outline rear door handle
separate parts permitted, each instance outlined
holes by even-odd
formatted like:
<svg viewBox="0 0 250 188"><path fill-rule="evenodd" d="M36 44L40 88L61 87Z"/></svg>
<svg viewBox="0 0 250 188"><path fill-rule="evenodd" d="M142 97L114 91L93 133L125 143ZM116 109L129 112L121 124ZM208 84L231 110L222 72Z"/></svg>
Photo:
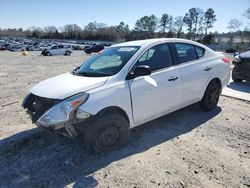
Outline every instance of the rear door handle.
<svg viewBox="0 0 250 188"><path fill-rule="evenodd" d="M207 67L203 70L206 71L208 71L212 69L212 67Z"/></svg>
<svg viewBox="0 0 250 188"><path fill-rule="evenodd" d="M168 81L173 81L178 79L178 77L177 76L173 76L169 78Z"/></svg>

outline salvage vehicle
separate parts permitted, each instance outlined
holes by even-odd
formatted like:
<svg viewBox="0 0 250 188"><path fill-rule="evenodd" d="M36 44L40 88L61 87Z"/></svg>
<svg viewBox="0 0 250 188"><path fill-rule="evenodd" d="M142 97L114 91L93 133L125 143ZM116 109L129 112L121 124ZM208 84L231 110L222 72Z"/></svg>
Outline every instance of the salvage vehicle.
<svg viewBox="0 0 250 188"><path fill-rule="evenodd" d="M91 56L81 65L72 71L46 80L34 86L27 95L23 102L23 107L26 109L32 120L36 125L70 137L83 137L87 147L97 152L106 152L120 148L128 142L131 128L135 127L169 113L198 102L203 110L213 110L217 105L222 88L228 83L230 75L229 72L229 61L222 55L201 44L192 41L181 39L162 39L156 39L142 40L123 43L109 47L97 54Z"/></svg>
<svg viewBox="0 0 250 188"><path fill-rule="evenodd" d="M49 56L56 55L69 55L71 54L73 50L70 46L66 45L53 45L48 48L44 48L46 49L42 50L41 55Z"/></svg>
<svg viewBox="0 0 250 188"><path fill-rule="evenodd" d="M234 67L232 73L232 78L234 82L242 82L243 80L250 81L250 50L247 51L236 56L235 56L233 61Z"/></svg>

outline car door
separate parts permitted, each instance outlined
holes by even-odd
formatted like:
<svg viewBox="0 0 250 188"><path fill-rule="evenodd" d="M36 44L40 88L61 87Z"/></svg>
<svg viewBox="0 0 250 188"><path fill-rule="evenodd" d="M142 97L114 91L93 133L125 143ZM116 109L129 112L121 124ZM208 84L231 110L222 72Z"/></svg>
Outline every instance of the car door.
<svg viewBox="0 0 250 188"><path fill-rule="evenodd" d="M139 65L149 65L152 71L151 75L147 76L139 77L129 80L129 85L131 94L132 106L134 122L137 124L148 120L153 119L162 115L169 111L176 109L180 106L182 84L181 79L181 75L178 67L174 66L173 60L169 44L166 43L155 46L147 50L139 59L135 64L134 68Z"/></svg>
<svg viewBox="0 0 250 188"><path fill-rule="evenodd" d="M56 55L57 53L57 46L52 46L50 51L52 55Z"/></svg>
<svg viewBox="0 0 250 188"><path fill-rule="evenodd" d="M63 45L58 45L57 55L58 54L65 54L65 49Z"/></svg>
<svg viewBox="0 0 250 188"><path fill-rule="evenodd" d="M212 74L211 70L212 70L211 64L210 66L209 63L204 61L203 57L205 53L205 49L202 48L191 44L185 43L175 43L174 45L176 49L176 55L178 60L180 71L182 76L183 86L182 96L183 106L186 106L193 103L198 102L202 98L207 86L207 84L211 78Z"/></svg>

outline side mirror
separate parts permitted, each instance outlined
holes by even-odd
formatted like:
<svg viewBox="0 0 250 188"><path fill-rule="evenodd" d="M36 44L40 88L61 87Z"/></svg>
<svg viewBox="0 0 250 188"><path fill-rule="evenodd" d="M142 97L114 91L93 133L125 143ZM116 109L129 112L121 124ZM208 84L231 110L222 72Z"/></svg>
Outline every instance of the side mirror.
<svg viewBox="0 0 250 188"><path fill-rule="evenodd" d="M135 78L141 76L151 75L151 68L147 65L140 65L136 67L135 68L135 69L128 74L126 78L127 80Z"/></svg>

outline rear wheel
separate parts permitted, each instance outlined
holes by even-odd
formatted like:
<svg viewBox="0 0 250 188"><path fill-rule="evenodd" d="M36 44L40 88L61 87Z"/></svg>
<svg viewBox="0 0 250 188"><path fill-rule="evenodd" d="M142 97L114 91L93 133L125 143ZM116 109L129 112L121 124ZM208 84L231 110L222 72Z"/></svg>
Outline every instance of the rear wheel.
<svg viewBox="0 0 250 188"><path fill-rule="evenodd" d="M95 152L100 153L108 152L114 150L118 149L126 145L129 139L130 133L129 124L127 120L120 114L115 111L104 113L99 114L91 125L85 129L84 140L85 143L88 149Z"/></svg>
<svg viewBox="0 0 250 188"><path fill-rule="evenodd" d="M49 52L46 53L47 56L51 56L52 54Z"/></svg>
<svg viewBox="0 0 250 188"><path fill-rule="evenodd" d="M219 97L221 92L221 88L219 84L216 80L212 80L209 84L201 101L200 100L200 105L202 109L207 110L212 110L216 107L219 100Z"/></svg>
<svg viewBox="0 0 250 188"><path fill-rule="evenodd" d="M68 56L72 53L70 51L66 51L65 54L67 56Z"/></svg>

